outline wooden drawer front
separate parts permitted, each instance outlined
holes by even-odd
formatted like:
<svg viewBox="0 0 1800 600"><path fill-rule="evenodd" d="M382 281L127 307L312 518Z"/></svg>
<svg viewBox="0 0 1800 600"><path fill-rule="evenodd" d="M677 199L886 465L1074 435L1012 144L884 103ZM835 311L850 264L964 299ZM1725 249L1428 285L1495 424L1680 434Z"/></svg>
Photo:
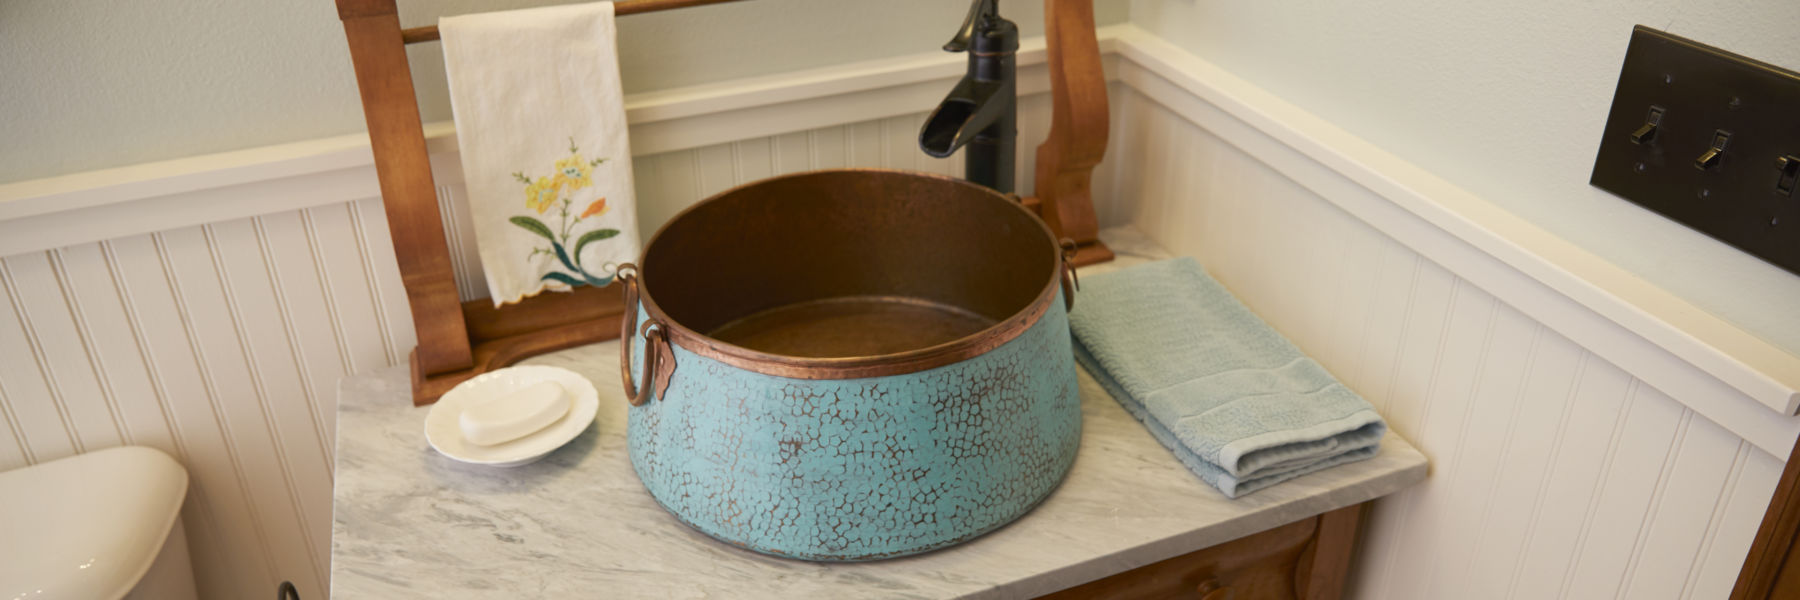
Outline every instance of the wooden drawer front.
<svg viewBox="0 0 1800 600"><path fill-rule="evenodd" d="M1296 571L1318 530L1320 517L1313 517L1243 538L1152 564L1041 597L1048 600L1169 600L1249 600L1296 598Z"/></svg>

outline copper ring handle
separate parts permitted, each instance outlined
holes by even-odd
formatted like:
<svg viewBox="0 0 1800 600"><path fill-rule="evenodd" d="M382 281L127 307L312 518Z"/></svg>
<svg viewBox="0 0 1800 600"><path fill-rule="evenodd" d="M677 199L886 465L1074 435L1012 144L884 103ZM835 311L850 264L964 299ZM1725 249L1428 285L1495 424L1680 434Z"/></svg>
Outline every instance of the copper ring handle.
<svg viewBox="0 0 1800 600"><path fill-rule="evenodd" d="M634 406L641 405L649 399L644 396L645 389L635 381L631 372L633 338L637 331L639 292L637 277L638 268L630 262L619 265L616 271L616 278L622 284L624 298L621 319L620 352L620 367L621 379L628 402ZM645 352L654 353L654 346L647 342ZM646 369L654 367L647 359ZM650 381L646 378L642 383L647 385Z"/></svg>
<svg viewBox="0 0 1800 600"><path fill-rule="evenodd" d="M666 392L674 367L674 359L666 329L662 323L654 319L645 322L640 330L637 323L640 295L637 266L630 263L620 264L615 275L624 289L624 312L621 319L620 356L621 381L628 402L634 406L642 406L654 396L660 397ZM641 378L634 378L631 372L632 345L636 334L645 338L644 372Z"/></svg>
<svg viewBox="0 0 1800 600"><path fill-rule="evenodd" d="M1065 305L1065 311L1072 310L1074 302L1074 292L1079 290L1079 281L1073 261L1077 254L1078 244L1070 238L1062 238L1059 244L1061 248L1061 284Z"/></svg>
<svg viewBox="0 0 1800 600"><path fill-rule="evenodd" d="M644 374L634 382L630 372L629 349L622 352L622 367L623 385L627 400L632 406L640 406L648 402L654 396L661 396L666 389L669 378L669 350L666 332L658 321L653 320L643 323L641 334L645 339ZM629 346L633 340L628 336L621 341L622 345Z"/></svg>
<svg viewBox="0 0 1800 600"><path fill-rule="evenodd" d="M627 399L633 406L642 406L654 397L663 397L667 389L673 368L673 359L666 330L660 322L653 319L644 323L639 333L645 338L645 356L642 377L636 384L635 388L628 379L625 383Z"/></svg>

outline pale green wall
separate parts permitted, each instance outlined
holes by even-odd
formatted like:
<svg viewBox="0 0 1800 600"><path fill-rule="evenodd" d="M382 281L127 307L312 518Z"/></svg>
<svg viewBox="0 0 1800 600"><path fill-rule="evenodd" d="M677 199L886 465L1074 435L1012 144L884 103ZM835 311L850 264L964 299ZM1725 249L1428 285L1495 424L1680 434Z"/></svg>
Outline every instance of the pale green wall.
<svg viewBox="0 0 1800 600"><path fill-rule="evenodd" d="M1507 1L1433 0L1132 0L1131 22L1357 135L1792 351L1800 352L1800 318L1794 315L1800 279L1586 184L1633 24L1643 24L1791 68L1800 68L1800 3L1793 0L1511 0Z"/></svg>
<svg viewBox="0 0 1800 600"><path fill-rule="evenodd" d="M332 0L0 0L0 183L108 167L343 134L364 128L342 31ZM955 31L968 7L968 0L758 0L749 2L622 18L619 26L622 69L626 92L660 89L926 51L938 47ZM554 0L400 0L404 25L430 24L442 15L558 3ZM438 44L423 44L409 50L427 121L449 118ZM1002 0L1002 11L1029 35L1042 34L1042 3L1035 0ZM1098 0L1098 15L1103 25L1125 21L1127 0Z"/></svg>

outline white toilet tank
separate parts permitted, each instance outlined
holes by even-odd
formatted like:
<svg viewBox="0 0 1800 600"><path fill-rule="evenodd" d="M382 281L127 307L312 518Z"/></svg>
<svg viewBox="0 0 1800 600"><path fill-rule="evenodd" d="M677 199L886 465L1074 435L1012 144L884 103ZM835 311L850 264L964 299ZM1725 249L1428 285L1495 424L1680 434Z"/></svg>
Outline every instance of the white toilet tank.
<svg viewBox="0 0 1800 600"><path fill-rule="evenodd" d="M96 451L0 473L0 560L0 600L119 599L191 600L197 596L179 516L187 485L187 474L180 464L159 450L143 447L121 447Z"/></svg>

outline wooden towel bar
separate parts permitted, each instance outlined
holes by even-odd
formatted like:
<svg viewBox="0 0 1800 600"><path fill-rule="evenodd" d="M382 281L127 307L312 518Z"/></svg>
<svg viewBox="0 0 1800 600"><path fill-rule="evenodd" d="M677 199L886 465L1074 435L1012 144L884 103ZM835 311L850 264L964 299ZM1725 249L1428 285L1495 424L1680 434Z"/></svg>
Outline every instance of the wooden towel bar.
<svg viewBox="0 0 1800 600"><path fill-rule="evenodd" d="M418 340L410 359L414 405L431 403L459 382L531 356L618 337L623 302L615 286L539 295L497 310L487 298L461 302L458 296L404 46L439 39L436 26L401 29L395 0L334 0L344 27L362 99L386 216ZM1053 89L1053 122L1049 139L1038 149L1037 198L1027 199L1060 236L1074 238L1080 245L1076 265L1110 260L1113 254L1099 243L1090 190L1091 171L1104 155L1108 126L1106 89L1095 37L1092 0L1045 0L1046 24ZM622 0L615 3L616 15L630 15L741 0Z"/></svg>

